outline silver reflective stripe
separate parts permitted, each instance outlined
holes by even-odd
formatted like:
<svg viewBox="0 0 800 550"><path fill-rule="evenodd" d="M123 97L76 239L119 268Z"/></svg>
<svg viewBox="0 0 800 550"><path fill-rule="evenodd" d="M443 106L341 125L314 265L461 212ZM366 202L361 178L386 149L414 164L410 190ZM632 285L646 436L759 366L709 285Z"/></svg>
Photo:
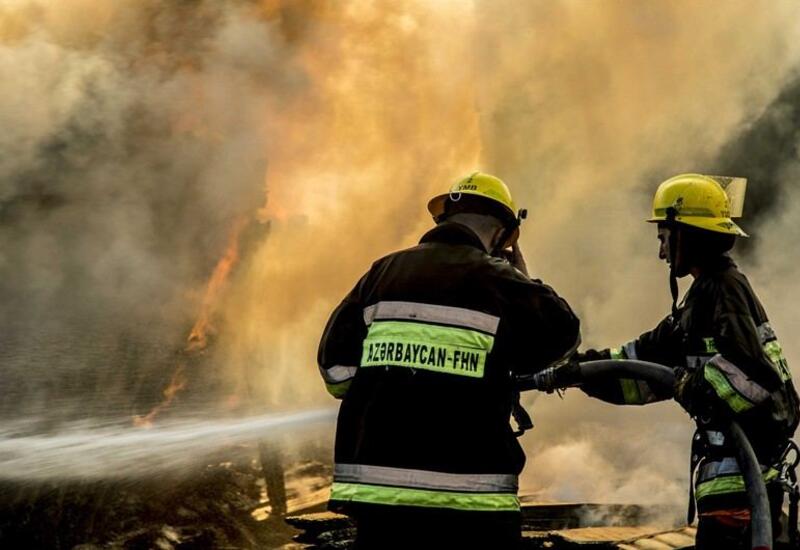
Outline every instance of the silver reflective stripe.
<svg viewBox="0 0 800 550"><path fill-rule="evenodd" d="M383 485L431 490L455 491L477 493L516 493L518 486L517 476L509 474L456 474L431 471L356 464L335 464L334 469L334 481L338 482Z"/></svg>
<svg viewBox="0 0 800 550"><path fill-rule="evenodd" d="M735 475L741 473L737 461L735 457L726 457L718 461L709 462L703 465L700 470L698 475L697 482L700 483L725 475ZM766 472L769 468L761 464L761 472Z"/></svg>
<svg viewBox="0 0 800 550"><path fill-rule="evenodd" d="M757 327L757 331L760 341L762 345L772 340L776 340L776 335L769 322L765 322Z"/></svg>
<svg viewBox="0 0 800 550"><path fill-rule="evenodd" d="M698 475L697 482L700 483L724 475L739 474L740 470L736 459L732 457L727 457L721 460L707 463L702 466Z"/></svg>
<svg viewBox="0 0 800 550"><path fill-rule="evenodd" d="M320 371L323 378L326 383L333 384L344 382L354 377L356 374L358 367L350 366L342 366L338 365L326 369L320 366Z"/></svg>
<svg viewBox="0 0 800 550"><path fill-rule="evenodd" d="M627 343L622 347L628 359L635 360L637 359L636 346L636 341L632 341Z"/></svg>
<svg viewBox="0 0 800 550"><path fill-rule="evenodd" d="M409 320L443 324L474 329L492 335L496 334L500 318L496 316L473 310L456 307L412 302L390 301L383 301L364 308L364 320L368 326L377 320Z"/></svg>
<svg viewBox="0 0 800 550"><path fill-rule="evenodd" d="M725 437L723 433L719 431L708 430L706 433L707 439L710 445L715 446L720 446L724 445Z"/></svg>
<svg viewBox="0 0 800 550"><path fill-rule="evenodd" d="M710 355L687 355L686 360L687 368L691 370L695 370L703 366L712 356Z"/></svg>
<svg viewBox="0 0 800 550"><path fill-rule="evenodd" d="M750 380L748 376L732 363L719 354L717 354L708 361L708 364L716 367L721 371L732 386L743 396L755 404L762 402L769 397L769 392L754 382Z"/></svg>

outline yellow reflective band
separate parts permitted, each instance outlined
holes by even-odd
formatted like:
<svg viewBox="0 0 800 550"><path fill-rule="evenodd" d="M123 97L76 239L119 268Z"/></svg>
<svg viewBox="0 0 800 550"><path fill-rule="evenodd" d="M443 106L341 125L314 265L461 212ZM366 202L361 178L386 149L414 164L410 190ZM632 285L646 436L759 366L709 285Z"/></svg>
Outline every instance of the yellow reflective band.
<svg viewBox="0 0 800 550"><path fill-rule="evenodd" d="M467 511L479 511L516 512L520 510L519 500L516 494L498 493L474 493L428 490L349 483L334 482L332 486L330 500L337 501L399 506L414 506L430 508L443 508Z"/></svg>
<svg viewBox="0 0 800 550"><path fill-rule="evenodd" d="M639 386L636 380L632 379L619 379L623 394L625 404L643 404L644 400L641 394Z"/></svg>
<svg viewBox="0 0 800 550"><path fill-rule="evenodd" d="M704 377L714 389L718 396L730 406L733 411L739 413L751 409L754 405L740 394L730 383L726 377L717 367L710 363L706 363L704 370Z"/></svg>
<svg viewBox="0 0 800 550"><path fill-rule="evenodd" d="M326 388L329 394L338 399L343 398L349 389L352 382L352 379L343 382L337 383L326 383Z"/></svg>
<svg viewBox="0 0 800 550"><path fill-rule="evenodd" d="M782 348L780 344L777 340L773 340L764 344L764 350L770 360L773 364L781 379L784 383L792 379L791 373L786 360L783 354Z"/></svg>
<svg viewBox="0 0 800 550"><path fill-rule="evenodd" d="M610 356L612 360L617 360L624 359L626 358L624 352L622 348L611 348L610 351Z"/></svg>
<svg viewBox="0 0 800 550"><path fill-rule="evenodd" d="M723 494L738 493L746 491L745 483L742 475L731 475L713 479L708 481L697 484L695 491L697 500L710 496ZM763 474L764 482L770 482L778 477L779 472L772 467Z"/></svg>
<svg viewBox="0 0 800 550"><path fill-rule="evenodd" d="M370 327L363 345L361 367L384 366L394 366L407 367L477 378L483 377L486 358L494 343L494 337L478 331L462 328L440 326L422 323L390 321L375 321Z"/></svg>

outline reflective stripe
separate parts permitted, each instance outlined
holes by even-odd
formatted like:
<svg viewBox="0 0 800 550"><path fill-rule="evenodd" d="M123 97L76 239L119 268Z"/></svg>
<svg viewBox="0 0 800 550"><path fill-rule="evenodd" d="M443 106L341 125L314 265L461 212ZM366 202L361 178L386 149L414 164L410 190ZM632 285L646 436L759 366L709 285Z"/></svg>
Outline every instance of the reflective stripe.
<svg viewBox="0 0 800 550"><path fill-rule="evenodd" d="M502 493L498 494L490 493L466 493L379 486L366 484L333 482L330 499L334 501L357 502L386 505L413 506L435 508L443 508L470 511L518 512L520 510L518 497L514 494Z"/></svg>
<svg viewBox="0 0 800 550"><path fill-rule="evenodd" d="M346 394L353 380L347 380L342 382L334 384L326 383L326 388L329 394L338 399L343 398Z"/></svg>
<svg viewBox="0 0 800 550"><path fill-rule="evenodd" d="M627 404L642 404L644 403L637 380L632 379L620 379L619 381L622 389L624 402Z"/></svg>
<svg viewBox="0 0 800 550"><path fill-rule="evenodd" d="M716 495L734 493L740 493L746 490L744 479L741 475L727 475L696 484L695 494L698 501L706 497ZM765 482L770 482L778 477L779 472L773 468L771 468L765 472L763 477Z"/></svg>
<svg viewBox="0 0 800 550"><path fill-rule="evenodd" d="M420 470L357 464L336 464L334 468L334 481L378 485L386 485L409 488L454 491L473 493L511 493L516 494L518 486L517 476L510 474L458 474Z"/></svg>
<svg viewBox="0 0 800 550"><path fill-rule="evenodd" d="M352 366L345 366L337 365L326 369L320 366L320 372L325 382L331 384L335 384L343 382L353 378L356 374L358 367Z"/></svg>
<svg viewBox="0 0 800 550"><path fill-rule="evenodd" d="M724 445L725 440L725 436L722 432L718 431L710 430L706 430L706 438L710 445L715 446L720 446Z"/></svg>
<svg viewBox="0 0 800 550"><path fill-rule="evenodd" d="M694 371L704 366L707 361L713 356L710 355L686 355L686 362L687 368Z"/></svg>
<svg viewBox="0 0 800 550"><path fill-rule="evenodd" d="M723 459L703 464L699 471L697 479L698 483L707 481L714 478L724 475L739 474L740 470L737 461L735 457L725 457ZM768 468L762 465L761 468L763 472Z"/></svg>
<svg viewBox="0 0 800 550"><path fill-rule="evenodd" d="M653 402L658 400L657 396L652 391L646 381L631 379L624 379L619 379L621 385L625 404L636 405L641 405Z"/></svg>
<svg viewBox="0 0 800 550"><path fill-rule="evenodd" d="M739 394L730 383L722 372L709 362L704 369L704 377L711 385L720 398L724 401L736 412L743 412L752 408L754 404L750 402Z"/></svg>
<svg viewBox="0 0 800 550"><path fill-rule="evenodd" d="M764 350L780 377L782 382L788 382L792 377L788 364L783 354L782 348L780 344L777 340L768 341L764 346Z"/></svg>
<svg viewBox="0 0 800 550"><path fill-rule="evenodd" d="M612 360L614 360L625 359L624 352L621 348L612 348L608 351L610 351L610 356Z"/></svg>
<svg viewBox="0 0 800 550"><path fill-rule="evenodd" d="M735 390L753 404L761 403L769 397L769 392L759 385L754 382L740 369L721 355L718 354L711 358L706 365L706 369L711 366L719 370Z"/></svg>
<svg viewBox="0 0 800 550"><path fill-rule="evenodd" d="M764 350L767 354L770 360L774 363L780 362L783 358L783 354L782 347L777 340L772 340L764 345Z"/></svg>
<svg viewBox="0 0 800 550"><path fill-rule="evenodd" d="M384 366L394 366L415 368L450 374L479 378L483 377L486 359L494 344L494 337L478 331L462 328L439 326L420 323L392 321L376 321L370 327L362 350L361 367Z"/></svg>
<svg viewBox="0 0 800 550"><path fill-rule="evenodd" d="M770 340L776 340L776 335L769 322L765 322L757 327L757 333L762 344L763 345L767 344Z"/></svg>
<svg viewBox="0 0 800 550"><path fill-rule="evenodd" d="M364 320L368 326L377 320L411 320L469 328L490 334L495 335L500 321L499 317L473 310L456 307L412 302L390 301L384 301L364 308Z"/></svg>
<svg viewBox="0 0 800 550"><path fill-rule="evenodd" d="M765 322L757 327L757 332L765 353L773 364L782 382L788 382L792 378L791 373L783 353L782 347L777 339L776 335L769 322Z"/></svg>
<svg viewBox="0 0 800 550"><path fill-rule="evenodd" d="M705 352L709 354L713 354L718 353L718 351L713 337L707 337L702 339L705 346Z"/></svg>

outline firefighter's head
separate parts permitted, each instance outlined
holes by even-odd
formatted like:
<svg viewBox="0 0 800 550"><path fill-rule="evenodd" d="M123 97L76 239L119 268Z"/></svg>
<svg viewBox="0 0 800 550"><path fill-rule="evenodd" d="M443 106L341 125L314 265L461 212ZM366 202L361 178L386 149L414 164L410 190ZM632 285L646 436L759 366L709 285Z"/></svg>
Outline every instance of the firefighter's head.
<svg viewBox="0 0 800 550"><path fill-rule="evenodd" d="M524 216L524 211L517 212L510 191L504 182L495 176L480 172L474 172L453 185L447 193L435 197L428 202L428 209L437 224L449 220L464 221L478 232L489 250L505 248L515 243L519 236L519 225Z"/></svg>
<svg viewBox="0 0 800 550"><path fill-rule="evenodd" d="M736 178L715 177L696 174L682 174L664 181L656 192L653 203L653 216L647 221L658 224L659 257L669 263L674 274L679 277L689 274L693 268L698 267L730 250L734 245L736 237L747 237L746 233L732 220L731 199L722 184L746 181ZM744 182L740 187L741 198L739 202L743 204Z"/></svg>

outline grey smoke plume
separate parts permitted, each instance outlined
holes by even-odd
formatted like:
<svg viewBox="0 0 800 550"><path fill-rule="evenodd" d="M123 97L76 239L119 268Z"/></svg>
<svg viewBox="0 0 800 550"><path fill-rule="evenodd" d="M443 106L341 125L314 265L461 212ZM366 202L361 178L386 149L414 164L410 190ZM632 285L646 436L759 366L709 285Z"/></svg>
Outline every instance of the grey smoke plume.
<svg viewBox="0 0 800 550"><path fill-rule="evenodd" d="M14 2L0 9L0 126L0 256L0 352L3 358L4 412L49 409L59 400L77 407L124 410L133 406L132 391L160 386L197 308L197 299L186 294L201 287L226 243L232 221L243 215L254 217L264 198L266 103L277 93L288 93L298 82L280 52L287 41L276 25L245 11L243 3L193 2L99 2L59 3L30 0Z"/></svg>

